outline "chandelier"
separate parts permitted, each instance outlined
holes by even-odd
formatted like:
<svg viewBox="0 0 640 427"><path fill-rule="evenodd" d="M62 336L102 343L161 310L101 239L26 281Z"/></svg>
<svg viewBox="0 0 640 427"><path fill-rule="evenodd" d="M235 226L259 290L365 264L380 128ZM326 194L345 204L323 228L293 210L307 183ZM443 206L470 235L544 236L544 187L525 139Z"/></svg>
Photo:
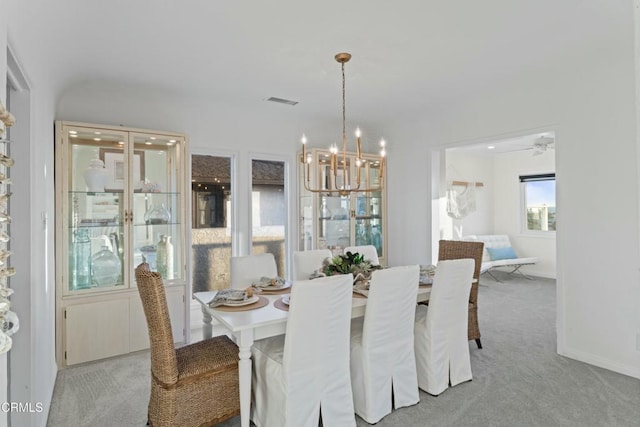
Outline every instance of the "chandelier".
<svg viewBox="0 0 640 427"><path fill-rule="evenodd" d="M355 186L351 185L348 179L350 175L348 172L349 164L346 157L352 157L347 155L345 85L345 63L351 59L351 54L347 53L338 53L335 57L336 61L341 64L342 72L342 153L338 154L338 148L336 144L332 144L329 149L330 163L329 169L330 173L333 177L333 188L331 188L331 183L326 184L328 188L312 188L310 181L310 170L313 159L311 153L306 152L306 144L307 140L305 135L302 136L302 154L300 160L303 165L303 176L304 186L307 191L315 193L322 193L331 196L335 195L346 196L353 192L374 192L383 190L383 181L386 151L386 144L384 140L380 140L380 155L378 173L378 186L371 186L361 187L361 169L366 164L362 157L361 146L361 132L358 127L355 132L356 140L356 156L355 160L356 172L356 181ZM338 175L339 169L343 178L341 187L338 182ZM343 158L339 163L339 157Z"/></svg>

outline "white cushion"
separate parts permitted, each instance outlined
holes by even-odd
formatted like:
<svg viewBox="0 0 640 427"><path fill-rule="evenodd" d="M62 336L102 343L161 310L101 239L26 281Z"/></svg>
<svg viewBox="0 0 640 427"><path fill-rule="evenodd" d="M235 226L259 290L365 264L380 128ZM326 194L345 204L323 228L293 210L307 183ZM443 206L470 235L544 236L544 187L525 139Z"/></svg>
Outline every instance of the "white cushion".
<svg viewBox="0 0 640 427"><path fill-rule="evenodd" d="M463 239L467 241L480 241L484 243L483 256L481 267L481 273L483 273L494 267L509 267L513 266L534 264L538 262L538 258L532 257L509 259L492 261L486 248L502 248L512 246L508 235L469 235Z"/></svg>

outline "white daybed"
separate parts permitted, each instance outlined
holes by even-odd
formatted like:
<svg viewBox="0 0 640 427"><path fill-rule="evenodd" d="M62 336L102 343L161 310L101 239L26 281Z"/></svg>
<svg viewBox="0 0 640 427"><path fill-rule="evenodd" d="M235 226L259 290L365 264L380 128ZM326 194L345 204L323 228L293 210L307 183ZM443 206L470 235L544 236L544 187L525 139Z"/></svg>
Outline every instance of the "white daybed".
<svg viewBox="0 0 640 427"><path fill-rule="evenodd" d="M475 241L480 241L484 243L483 256L481 267L481 274L488 273L495 281L502 282L491 273L493 268L505 267L513 269L508 273L518 273L527 279L528 277L518 269L525 265L532 265L538 263L538 258L532 257L518 257L514 252L509 250L512 246L508 235L471 235L464 238L464 240ZM491 252L499 252L496 258L492 259L489 248L499 250Z"/></svg>

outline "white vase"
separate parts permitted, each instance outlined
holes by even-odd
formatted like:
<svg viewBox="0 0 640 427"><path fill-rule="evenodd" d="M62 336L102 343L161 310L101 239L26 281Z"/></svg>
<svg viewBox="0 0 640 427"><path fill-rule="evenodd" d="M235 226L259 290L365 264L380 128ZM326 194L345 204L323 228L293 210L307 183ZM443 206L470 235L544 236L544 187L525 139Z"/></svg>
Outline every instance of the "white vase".
<svg viewBox="0 0 640 427"><path fill-rule="evenodd" d="M170 280L174 278L173 253L173 246L170 240L172 236L161 234L159 243L157 245L157 257L156 262L157 266L157 270L161 275L163 279Z"/></svg>
<svg viewBox="0 0 640 427"><path fill-rule="evenodd" d="M102 160L98 159L91 159L89 165L83 175L89 192L103 192L105 185L107 177L107 172L105 168Z"/></svg>

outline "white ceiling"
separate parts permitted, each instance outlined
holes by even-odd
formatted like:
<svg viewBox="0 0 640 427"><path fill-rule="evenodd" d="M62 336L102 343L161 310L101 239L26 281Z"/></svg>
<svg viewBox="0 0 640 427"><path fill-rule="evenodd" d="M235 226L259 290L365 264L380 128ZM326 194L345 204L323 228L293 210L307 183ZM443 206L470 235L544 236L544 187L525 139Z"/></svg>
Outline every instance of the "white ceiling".
<svg viewBox="0 0 640 427"><path fill-rule="evenodd" d="M426 0L387 1L371 0L305 2L296 0L253 1L157 0L33 0L5 2L9 10L9 40L29 73L47 79L59 93L77 84L95 81L155 88L190 98L250 108L264 105L264 99L273 96L301 102L295 107L273 104L269 108L295 108L301 117L325 119L340 117L340 67L332 57L343 50L354 54L347 66L347 120L368 123L434 113L448 103L486 93L507 81L517 80L584 48L611 43L606 23L610 10L627 6L625 2L606 2L595 0L496 0L474 1ZM580 26L572 27L576 13L580 13Z"/></svg>
<svg viewBox="0 0 640 427"><path fill-rule="evenodd" d="M446 150L468 155L481 156L493 156L507 153L527 151L532 155L538 155L546 151L554 150L556 145L555 136L554 132L541 132L528 135L503 139L482 141L483 142L449 148ZM546 145L546 150L542 147L536 150L536 142Z"/></svg>

